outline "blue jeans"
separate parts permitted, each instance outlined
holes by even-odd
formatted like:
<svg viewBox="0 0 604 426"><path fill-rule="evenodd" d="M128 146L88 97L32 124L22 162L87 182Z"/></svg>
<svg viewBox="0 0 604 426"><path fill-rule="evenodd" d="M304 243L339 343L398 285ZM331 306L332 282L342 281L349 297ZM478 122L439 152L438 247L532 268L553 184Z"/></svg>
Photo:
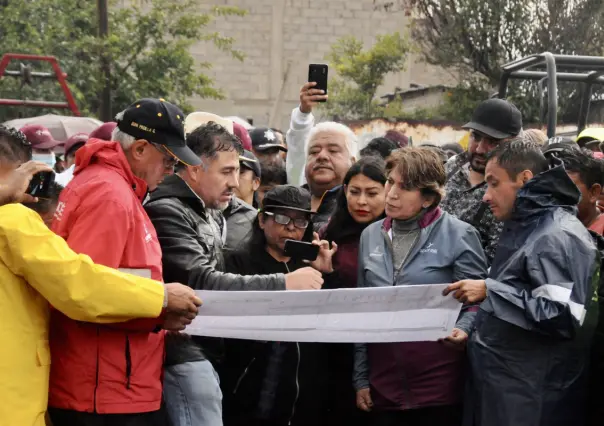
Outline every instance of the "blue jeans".
<svg viewBox="0 0 604 426"><path fill-rule="evenodd" d="M209 361L204 360L174 365L166 367L164 373L164 397L168 413L173 426L222 426L222 393L220 389L218 375Z"/></svg>

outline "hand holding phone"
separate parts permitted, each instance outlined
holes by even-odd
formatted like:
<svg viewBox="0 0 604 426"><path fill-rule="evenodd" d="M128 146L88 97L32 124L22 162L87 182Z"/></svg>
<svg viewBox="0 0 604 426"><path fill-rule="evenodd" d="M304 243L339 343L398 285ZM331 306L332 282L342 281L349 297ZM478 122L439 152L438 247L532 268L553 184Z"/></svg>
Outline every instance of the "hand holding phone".
<svg viewBox="0 0 604 426"><path fill-rule="evenodd" d="M34 197L41 198L48 198L50 195L52 185L55 179L55 174L51 171L42 171L35 174L32 178L27 189L26 193Z"/></svg>
<svg viewBox="0 0 604 426"><path fill-rule="evenodd" d="M51 168L47 165L40 162L30 161L23 164L8 175L0 184L0 205L16 202L19 203L32 203L37 201L36 197L27 193L29 186L34 176L40 172L48 172L53 173Z"/></svg>
<svg viewBox="0 0 604 426"><path fill-rule="evenodd" d="M309 66L308 83L315 82L314 90L320 90L324 96L316 100L315 102L326 102L327 98L328 90L328 65L324 64L310 64Z"/></svg>

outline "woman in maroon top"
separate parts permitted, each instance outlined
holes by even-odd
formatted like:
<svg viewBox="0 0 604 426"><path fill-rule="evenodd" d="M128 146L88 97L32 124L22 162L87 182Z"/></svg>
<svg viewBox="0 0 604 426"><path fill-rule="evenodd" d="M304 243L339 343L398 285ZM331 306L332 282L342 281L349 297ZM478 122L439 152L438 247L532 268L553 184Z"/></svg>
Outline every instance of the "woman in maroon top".
<svg viewBox="0 0 604 426"><path fill-rule="evenodd" d="M334 276L323 288L354 288L357 284L358 247L362 231L370 224L384 217L385 203L385 164L382 158L369 156L363 158L354 164L345 176L342 188L337 197L337 207L329 223L320 230L321 238L337 243L338 249L333 258ZM333 421L326 424L341 424L349 426L359 426L368 424L366 414L356 408L356 397L352 384L352 377L354 349L352 344L327 344L328 382L330 388L326 394L331 397L329 415Z"/></svg>

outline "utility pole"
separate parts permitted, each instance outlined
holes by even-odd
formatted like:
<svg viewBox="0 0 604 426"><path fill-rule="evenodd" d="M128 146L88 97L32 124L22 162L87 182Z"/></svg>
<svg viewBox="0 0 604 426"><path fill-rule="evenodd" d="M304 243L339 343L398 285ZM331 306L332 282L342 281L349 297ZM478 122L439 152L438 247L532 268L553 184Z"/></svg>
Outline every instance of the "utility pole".
<svg viewBox="0 0 604 426"><path fill-rule="evenodd" d="M101 54L101 66L103 86L100 99L101 99L100 118L104 122L112 121L111 92L111 60L104 48ZM109 31L108 20L108 0L97 0L98 21L99 27L99 38L104 41L108 36Z"/></svg>

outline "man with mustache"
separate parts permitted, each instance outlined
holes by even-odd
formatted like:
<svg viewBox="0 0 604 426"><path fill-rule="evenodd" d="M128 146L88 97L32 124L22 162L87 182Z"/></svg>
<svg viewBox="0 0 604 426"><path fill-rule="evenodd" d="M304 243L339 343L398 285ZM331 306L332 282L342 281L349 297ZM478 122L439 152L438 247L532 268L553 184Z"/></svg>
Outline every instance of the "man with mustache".
<svg viewBox="0 0 604 426"><path fill-rule="evenodd" d="M490 99L481 103L475 110L471 121L462 127L470 130L468 150L462 154L455 156L446 164L447 182L445 189L446 195L441 204L442 209L475 227L480 232L481 240L490 265L492 261L499 237L502 230L502 223L496 219L486 203L482 201L487 188L485 180L485 171L487 160L487 155L501 144L519 135L522 130L522 116L519 110L511 103L502 99Z"/></svg>
<svg viewBox="0 0 604 426"><path fill-rule="evenodd" d="M193 129L186 137L187 145L199 159L200 166L179 166L175 175L167 177L151 197L145 208L157 232L162 251L163 277L180 277L181 281L194 289L230 291L239 290L304 290L321 288L322 282L321 273L309 267L300 269L288 274L255 275L245 276L224 273L223 238L223 218L220 212L228 207L238 182L240 165L239 159L243 149L239 139L223 126L211 121L196 128L188 125L190 120L187 116L185 128ZM173 426L195 425L222 426L222 396L217 375L213 365L219 362L222 355L222 340L193 337L180 334L167 334L166 339L166 353L164 379L166 407Z"/></svg>

